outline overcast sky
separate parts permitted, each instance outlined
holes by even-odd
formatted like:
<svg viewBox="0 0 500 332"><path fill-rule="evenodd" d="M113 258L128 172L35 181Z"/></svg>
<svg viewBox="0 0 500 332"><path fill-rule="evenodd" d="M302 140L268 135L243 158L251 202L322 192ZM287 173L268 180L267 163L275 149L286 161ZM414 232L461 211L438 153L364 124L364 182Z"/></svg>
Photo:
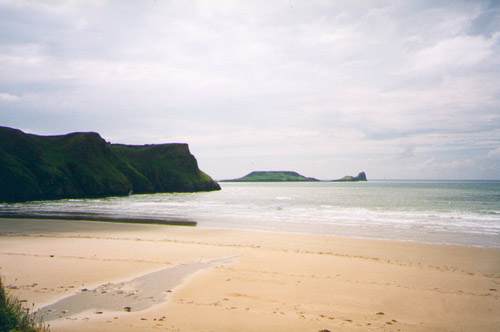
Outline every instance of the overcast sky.
<svg viewBox="0 0 500 332"><path fill-rule="evenodd" d="M217 179L240 177L254 170L293 170L305 175L325 179L332 179L365 171L369 179L500 179L500 1L240 1L48 1L0 0L0 125L17 128L29 133L52 135L78 131L96 131L109 142L135 144L182 142L188 143L202 170Z"/></svg>

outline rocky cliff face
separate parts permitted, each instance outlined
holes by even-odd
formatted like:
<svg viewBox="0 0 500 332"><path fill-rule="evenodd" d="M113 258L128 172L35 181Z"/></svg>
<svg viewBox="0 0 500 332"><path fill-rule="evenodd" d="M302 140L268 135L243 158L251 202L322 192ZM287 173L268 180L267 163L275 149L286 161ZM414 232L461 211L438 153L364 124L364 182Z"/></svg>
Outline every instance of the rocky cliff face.
<svg viewBox="0 0 500 332"><path fill-rule="evenodd" d="M367 181L367 178L365 172L361 172L354 178L358 181Z"/></svg>
<svg viewBox="0 0 500 332"><path fill-rule="evenodd" d="M11 202L34 200L68 198L98 197L118 195L126 195L130 193L187 192L219 190L219 185L199 169L195 158L190 153L187 144L170 144L135 146L109 144L96 133L75 133L59 136L40 136L26 134L18 130L0 126L0 201Z"/></svg>
<svg viewBox="0 0 500 332"><path fill-rule="evenodd" d="M332 181L334 182L352 182L363 181L367 181L367 178L365 172L361 172L356 176L346 176L341 179L335 180Z"/></svg>

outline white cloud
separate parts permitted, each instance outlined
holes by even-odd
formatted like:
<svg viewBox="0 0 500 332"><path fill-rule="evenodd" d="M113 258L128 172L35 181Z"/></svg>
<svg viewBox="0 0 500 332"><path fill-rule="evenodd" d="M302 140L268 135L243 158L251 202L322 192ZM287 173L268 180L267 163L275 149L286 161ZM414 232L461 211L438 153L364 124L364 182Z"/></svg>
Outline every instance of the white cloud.
<svg viewBox="0 0 500 332"><path fill-rule="evenodd" d="M21 98L17 96L7 93L1 93L0 91L0 101L17 101Z"/></svg>
<svg viewBox="0 0 500 332"><path fill-rule="evenodd" d="M476 166L476 161L472 159L460 160L455 160L447 162L443 162L437 161L433 158L431 158L415 165L409 166L408 169L418 171L449 171L462 170L472 168Z"/></svg>
<svg viewBox="0 0 500 332"><path fill-rule="evenodd" d="M479 64L486 59L493 53L492 48L494 40L485 38L482 36L472 36L462 35L449 39L441 40L432 46L419 51L414 55L412 69L416 71L422 71L435 70L441 72L473 66Z"/></svg>
<svg viewBox="0 0 500 332"><path fill-rule="evenodd" d="M427 177L428 166L450 172L486 149L494 149L500 137L494 125L500 123L499 49L500 25L492 23L500 14L496 4L462 1L451 4L415 1L379 3L343 1L328 2L312 1L290 4L282 2L254 1L205 2L193 0L180 2L165 1L143 2L81 1L46 3L34 1L6 1L0 7L0 85L3 91L0 100L18 101L0 110L0 122L19 128L32 128L44 133L94 129L115 142L144 143L186 141L197 151L225 158L225 162L215 161L211 167L219 172L222 163L227 171L243 156L296 155L296 159L335 160L351 158L383 171L386 162L419 162L421 166L414 168L414 177ZM437 155L451 154L445 161Z"/></svg>
<svg viewBox="0 0 500 332"><path fill-rule="evenodd" d="M491 160L500 160L500 147L494 150L490 151L487 155L487 158Z"/></svg>

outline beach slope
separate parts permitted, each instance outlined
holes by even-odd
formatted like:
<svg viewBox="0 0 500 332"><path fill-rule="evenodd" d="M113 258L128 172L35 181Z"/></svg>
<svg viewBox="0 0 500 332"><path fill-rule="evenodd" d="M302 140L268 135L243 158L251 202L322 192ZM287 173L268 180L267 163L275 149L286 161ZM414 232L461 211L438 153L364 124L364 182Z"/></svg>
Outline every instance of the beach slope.
<svg viewBox="0 0 500 332"><path fill-rule="evenodd" d="M0 219L0 270L11 293L31 306L44 309L52 331L360 331L497 331L500 324L500 249L343 238L328 236L279 234L166 226L51 220L18 220Z"/></svg>

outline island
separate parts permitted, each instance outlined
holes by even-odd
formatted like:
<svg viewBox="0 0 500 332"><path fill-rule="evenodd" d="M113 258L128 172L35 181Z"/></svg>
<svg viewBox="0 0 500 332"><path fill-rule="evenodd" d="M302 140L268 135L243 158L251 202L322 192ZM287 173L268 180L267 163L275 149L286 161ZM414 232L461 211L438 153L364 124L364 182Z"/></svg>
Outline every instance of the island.
<svg viewBox="0 0 500 332"><path fill-rule="evenodd" d="M317 179L303 176L296 172L290 171L254 171L240 178L228 180L222 180L219 182L305 182L320 181Z"/></svg>
<svg viewBox="0 0 500 332"><path fill-rule="evenodd" d="M19 130L7 127L0 127L0 202L15 202L70 198L91 198L135 194L167 192L191 192L220 190L220 186L209 176L199 169L196 159L190 152L187 144L177 144L125 145L106 142L97 132L78 132L56 136L42 136L25 133Z"/></svg>
<svg viewBox="0 0 500 332"><path fill-rule="evenodd" d="M293 171L254 171L240 178L233 179L221 180L218 182L317 182L322 181L312 177L307 177ZM356 176L344 176L343 178L336 180L327 180L327 182L348 182L367 181L365 172L361 172Z"/></svg>

